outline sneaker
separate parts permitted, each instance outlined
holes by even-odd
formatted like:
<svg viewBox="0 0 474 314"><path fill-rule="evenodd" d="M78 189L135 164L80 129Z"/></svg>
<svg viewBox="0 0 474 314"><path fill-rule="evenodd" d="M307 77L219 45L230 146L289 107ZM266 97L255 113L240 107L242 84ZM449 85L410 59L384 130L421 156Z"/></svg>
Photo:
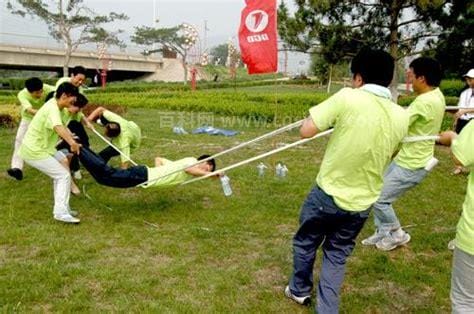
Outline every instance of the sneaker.
<svg viewBox="0 0 474 314"><path fill-rule="evenodd" d="M301 305L305 305L306 306L310 305L311 301L311 296L307 295L309 296L299 297L294 295L291 291L289 287L290 286L286 286L285 291L284 289L285 296L297 303Z"/></svg>
<svg viewBox="0 0 474 314"><path fill-rule="evenodd" d="M407 243L411 240L411 236L407 233L403 231L403 234L400 236L395 236L392 232L388 235L378 242L376 244L377 249L379 249L385 251L390 251L394 249L399 246L403 245Z"/></svg>
<svg viewBox="0 0 474 314"><path fill-rule="evenodd" d="M455 240L454 239L450 241L449 242L447 248L448 246L448 250L454 250L456 246Z"/></svg>
<svg viewBox="0 0 474 314"><path fill-rule="evenodd" d="M8 175L14 178L19 181L21 181L23 178L23 174L21 169L17 168L12 168L7 170Z"/></svg>
<svg viewBox="0 0 474 314"><path fill-rule="evenodd" d="M78 211L77 211L70 209L69 210L69 214L74 217L77 217L79 215Z"/></svg>
<svg viewBox="0 0 474 314"><path fill-rule="evenodd" d="M387 234L386 233L382 233L377 230L376 230L373 235L361 241L361 244L367 246L371 246L376 245L376 243L383 239Z"/></svg>
<svg viewBox="0 0 474 314"><path fill-rule="evenodd" d="M65 213L67 214L55 214L54 217L55 220L60 221L65 223L69 223L76 224L80 222L80 219L74 217L69 213Z"/></svg>

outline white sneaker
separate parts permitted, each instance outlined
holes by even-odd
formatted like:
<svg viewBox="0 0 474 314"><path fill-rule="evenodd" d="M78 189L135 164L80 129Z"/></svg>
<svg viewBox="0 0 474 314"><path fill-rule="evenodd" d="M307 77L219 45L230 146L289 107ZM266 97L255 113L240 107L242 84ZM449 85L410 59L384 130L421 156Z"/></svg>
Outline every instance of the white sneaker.
<svg viewBox="0 0 474 314"><path fill-rule="evenodd" d="M299 297L294 295L291 291L289 287L290 286L286 286L285 291L284 289L285 296L297 303L301 305L305 305L306 306L310 305L311 301L311 296L307 295L309 296Z"/></svg>
<svg viewBox="0 0 474 314"><path fill-rule="evenodd" d="M390 251L394 249L399 246L403 245L407 243L411 240L411 236L406 232L403 231L403 234L399 236L394 235L392 232L388 235L378 242L376 244L377 249L379 249L385 251Z"/></svg>
<svg viewBox="0 0 474 314"><path fill-rule="evenodd" d="M65 213L67 214L55 214L54 217L55 220L60 221L66 223L71 223L76 224L80 222L80 219L74 217L69 213Z"/></svg>
<svg viewBox="0 0 474 314"><path fill-rule="evenodd" d="M74 179L79 180L83 179L82 178L82 175L79 169L77 172L76 170L73 174Z"/></svg>
<svg viewBox="0 0 474 314"><path fill-rule="evenodd" d="M371 246L376 245L376 243L383 239L387 234L385 233L380 232L377 230L375 230L374 234L367 238L362 240L361 243L363 245L367 246Z"/></svg>

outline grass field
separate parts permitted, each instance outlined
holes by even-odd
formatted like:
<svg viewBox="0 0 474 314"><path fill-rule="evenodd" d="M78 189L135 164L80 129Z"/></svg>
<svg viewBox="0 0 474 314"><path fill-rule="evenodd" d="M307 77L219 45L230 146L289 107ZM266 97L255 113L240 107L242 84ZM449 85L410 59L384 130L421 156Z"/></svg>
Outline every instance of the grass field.
<svg viewBox="0 0 474 314"><path fill-rule="evenodd" d="M0 174L0 306L3 312L96 312L100 311L127 312L165 312L310 313L313 309L297 306L282 295L292 267L291 240L298 223L299 208L314 182L327 140L323 139L263 160L271 168L279 161L288 164L289 176L285 179L277 179L270 168L265 178L258 178L255 163L229 172L234 195L228 198L223 195L219 182L212 179L191 185L164 190L116 189L98 186L86 172L79 185L86 193L71 199L71 206L80 212L81 224L76 226L60 224L52 219L52 182L34 169L26 167L24 181L18 182L10 179L3 170ZM413 237L408 246L386 253L358 245L349 261L342 291L341 313L445 313L450 311L449 297L451 253L446 247L449 240L453 237L465 192L466 178L450 176L452 165L446 148L436 148L440 163L424 182L401 199L395 205L402 223ZM214 125L237 129L241 134L229 138L200 135L174 135L171 130L172 124L179 121L188 130L198 125L199 112L182 113L152 109L130 108L125 117L137 122L143 129L144 138L140 150L132 157L140 163L151 164L154 156L159 155L172 159L216 152L269 131L271 126L247 124L238 119L236 124L229 124L231 117L213 116ZM218 160L219 168L297 139L297 132L290 132ZM0 170L8 169L15 130L0 128ZM371 218L357 241L373 232ZM94 137L92 146L98 150L104 146ZM314 269L316 278L320 266L319 259Z"/></svg>

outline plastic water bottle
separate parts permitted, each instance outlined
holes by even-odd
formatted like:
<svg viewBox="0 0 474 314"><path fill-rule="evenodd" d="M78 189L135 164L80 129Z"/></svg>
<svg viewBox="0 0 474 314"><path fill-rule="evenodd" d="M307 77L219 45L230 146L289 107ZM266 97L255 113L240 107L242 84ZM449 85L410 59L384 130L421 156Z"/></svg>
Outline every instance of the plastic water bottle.
<svg viewBox="0 0 474 314"><path fill-rule="evenodd" d="M263 177L265 173L265 169L268 168L266 165L261 162L262 163L259 163L257 167L259 177Z"/></svg>
<svg viewBox="0 0 474 314"><path fill-rule="evenodd" d="M288 167L287 169L286 165L283 165L280 170L280 176L282 177L286 177L288 172Z"/></svg>
<svg viewBox="0 0 474 314"><path fill-rule="evenodd" d="M275 172L276 176L280 177L281 176L282 164L280 163L278 163L275 168Z"/></svg>
<svg viewBox="0 0 474 314"><path fill-rule="evenodd" d="M220 179L223 191L225 196L227 196L227 197L232 195L232 190L230 184L230 180L228 176L226 175L224 175L220 177Z"/></svg>

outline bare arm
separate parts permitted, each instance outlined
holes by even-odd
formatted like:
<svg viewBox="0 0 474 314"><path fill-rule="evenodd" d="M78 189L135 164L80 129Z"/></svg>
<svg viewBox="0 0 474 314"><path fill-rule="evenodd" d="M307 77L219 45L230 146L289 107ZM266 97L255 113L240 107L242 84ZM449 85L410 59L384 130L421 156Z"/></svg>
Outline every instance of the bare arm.
<svg viewBox="0 0 474 314"><path fill-rule="evenodd" d="M96 121L103 113L106 109L102 107L97 107L87 118L87 120L90 122Z"/></svg>
<svg viewBox="0 0 474 314"><path fill-rule="evenodd" d="M190 167L184 170L187 173L193 176L200 177L198 176L203 176L209 174L210 172L199 168L198 165L197 165Z"/></svg>
<svg viewBox="0 0 474 314"><path fill-rule="evenodd" d="M438 141L439 144L447 146L451 146L452 142L457 136L457 135L455 132L451 131L447 131L440 133L440 138ZM464 166L456 157L451 150L451 157L453 161L456 166Z"/></svg>
<svg viewBox="0 0 474 314"><path fill-rule="evenodd" d="M54 131L70 145L71 149L72 152L75 153L79 154L81 145L76 142L73 138L73 137L71 133L65 126L61 125L56 125L58 126L54 126Z"/></svg>
<svg viewBox="0 0 474 314"><path fill-rule="evenodd" d="M474 112L474 108L471 108L467 109L462 109L458 110L455 114L455 118L457 119L461 117L463 115L467 113L472 113Z"/></svg>
<svg viewBox="0 0 474 314"><path fill-rule="evenodd" d="M88 128L92 130L93 128L94 130L94 127L92 123L85 117L82 117L81 119L81 123Z"/></svg>
<svg viewBox="0 0 474 314"><path fill-rule="evenodd" d="M28 107L25 111L30 114L33 115L35 115L38 110L31 107L29 109Z"/></svg>
<svg viewBox="0 0 474 314"><path fill-rule="evenodd" d="M320 132L320 131L314 123L312 119L309 117L304 120L302 125L300 129L300 136L303 138L310 138L314 136L318 133Z"/></svg>

